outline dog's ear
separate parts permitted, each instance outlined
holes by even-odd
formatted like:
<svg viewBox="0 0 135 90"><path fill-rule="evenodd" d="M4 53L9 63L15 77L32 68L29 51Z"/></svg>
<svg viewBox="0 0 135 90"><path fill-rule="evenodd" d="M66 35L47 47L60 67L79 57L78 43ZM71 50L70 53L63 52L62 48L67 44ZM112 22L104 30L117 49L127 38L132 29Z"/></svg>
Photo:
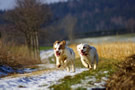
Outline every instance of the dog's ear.
<svg viewBox="0 0 135 90"><path fill-rule="evenodd" d="M54 45L58 43L59 45L60 41L55 41L53 45L53 49L54 47Z"/></svg>
<svg viewBox="0 0 135 90"><path fill-rule="evenodd" d="M82 44L80 44L75 47L77 47L77 51L79 51L80 45Z"/></svg>
<svg viewBox="0 0 135 90"><path fill-rule="evenodd" d="M66 41L64 40L60 42L61 47L60 45L61 50L62 49L65 49Z"/></svg>
<svg viewBox="0 0 135 90"><path fill-rule="evenodd" d="M60 42L65 46L66 45L66 41L64 40Z"/></svg>
<svg viewBox="0 0 135 90"><path fill-rule="evenodd" d="M89 52L91 48L90 45L87 44L87 52Z"/></svg>

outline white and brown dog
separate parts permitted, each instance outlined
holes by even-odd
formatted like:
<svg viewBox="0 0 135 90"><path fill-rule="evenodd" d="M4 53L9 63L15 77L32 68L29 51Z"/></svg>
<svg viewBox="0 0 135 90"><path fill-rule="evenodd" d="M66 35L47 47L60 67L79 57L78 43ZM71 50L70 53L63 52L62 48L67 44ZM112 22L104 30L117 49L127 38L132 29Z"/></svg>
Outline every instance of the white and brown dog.
<svg viewBox="0 0 135 90"><path fill-rule="evenodd" d="M98 65L98 54L96 48L87 44L81 44L77 45L77 50L80 56L82 64L86 67L90 69L93 68L94 68L95 71L96 67L97 63Z"/></svg>
<svg viewBox="0 0 135 90"><path fill-rule="evenodd" d="M54 50L54 54L56 58L56 65L59 69L62 65L66 67L68 72L70 71L70 66L72 66L72 71L75 72L75 55L74 51L70 48L66 46L66 41L60 41L62 42L58 41L55 41L54 45L53 46Z"/></svg>

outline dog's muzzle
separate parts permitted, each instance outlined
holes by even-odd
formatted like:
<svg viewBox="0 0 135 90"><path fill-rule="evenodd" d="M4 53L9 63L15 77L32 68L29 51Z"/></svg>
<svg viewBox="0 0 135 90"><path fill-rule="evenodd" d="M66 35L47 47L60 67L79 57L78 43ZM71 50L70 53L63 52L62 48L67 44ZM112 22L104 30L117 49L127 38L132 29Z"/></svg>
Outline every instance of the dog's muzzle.
<svg viewBox="0 0 135 90"><path fill-rule="evenodd" d="M81 49L81 54L85 56L87 56L87 54L82 50Z"/></svg>
<svg viewBox="0 0 135 90"><path fill-rule="evenodd" d="M59 56L60 56L60 52L56 51L56 55Z"/></svg>

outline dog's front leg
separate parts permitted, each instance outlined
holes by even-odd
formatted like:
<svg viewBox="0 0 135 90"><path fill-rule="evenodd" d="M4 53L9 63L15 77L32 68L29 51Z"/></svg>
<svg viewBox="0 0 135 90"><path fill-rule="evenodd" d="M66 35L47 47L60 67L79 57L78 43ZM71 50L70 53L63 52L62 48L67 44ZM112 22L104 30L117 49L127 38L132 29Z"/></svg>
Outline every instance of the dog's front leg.
<svg viewBox="0 0 135 90"><path fill-rule="evenodd" d="M88 62L88 68L91 69L92 68L90 60L87 58L86 61L87 64Z"/></svg>
<svg viewBox="0 0 135 90"><path fill-rule="evenodd" d="M66 68L68 73L70 71L70 67L68 66Z"/></svg>
<svg viewBox="0 0 135 90"><path fill-rule="evenodd" d="M56 59L56 66L59 68L61 66L60 62L60 58L58 56Z"/></svg>
<svg viewBox="0 0 135 90"><path fill-rule="evenodd" d="M89 68L89 66L87 62L85 61L86 60L81 58L81 61L83 65L87 68Z"/></svg>

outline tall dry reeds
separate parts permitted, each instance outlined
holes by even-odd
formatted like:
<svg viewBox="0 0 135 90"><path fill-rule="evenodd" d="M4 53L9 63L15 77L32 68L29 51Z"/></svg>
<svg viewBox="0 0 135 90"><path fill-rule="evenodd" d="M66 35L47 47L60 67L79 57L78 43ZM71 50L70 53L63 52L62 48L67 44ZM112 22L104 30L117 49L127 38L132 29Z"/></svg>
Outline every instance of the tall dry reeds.
<svg viewBox="0 0 135 90"><path fill-rule="evenodd" d="M13 42L11 43L6 43L6 44L1 41L0 42L0 65L6 65L14 67L20 67L28 65L32 65L37 63L41 63L40 62L39 60L35 60L34 58L30 57L29 51L28 50L26 46L22 45L20 46L19 44L19 46L14 44Z"/></svg>
<svg viewBox="0 0 135 90"><path fill-rule="evenodd" d="M117 42L113 43L108 43L96 45L95 46L97 49L100 57L110 58L119 60L123 60L127 57L132 55L135 54L135 43L131 42Z"/></svg>
<svg viewBox="0 0 135 90"><path fill-rule="evenodd" d="M99 57L108 58L112 59L123 60L127 57L133 54L135 54L135 43L131 42L112 42L114 43L109 43L95 44L91 44L89 45L95 46L98 52L99 56ZM76 49L76 45L74 44L75 45L70 45L71 48L73 48L76 54L77 59L79 57L78 53Z"/></svg>

